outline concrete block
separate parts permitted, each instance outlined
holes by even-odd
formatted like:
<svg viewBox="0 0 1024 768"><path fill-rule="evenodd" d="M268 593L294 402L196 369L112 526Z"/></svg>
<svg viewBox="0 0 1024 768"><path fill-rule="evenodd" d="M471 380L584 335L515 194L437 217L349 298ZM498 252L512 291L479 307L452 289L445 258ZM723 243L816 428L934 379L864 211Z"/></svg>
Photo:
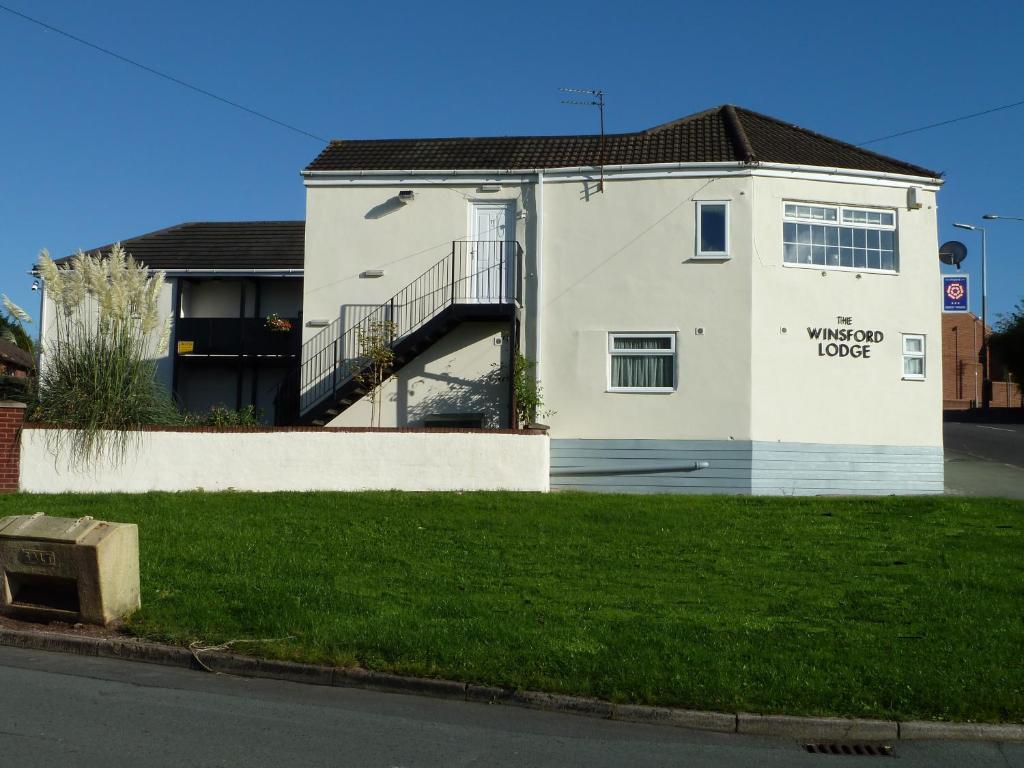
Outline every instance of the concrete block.
<svg viewBox="0 0 1024 768"><path fill-rule="evenodd" d="M105 625L128 616L140 606L138 529L136 525L104 522L85 517L75 519L50 517L38 514L9 517L0 520L0 612L30 620L84 622Z"/></svg>

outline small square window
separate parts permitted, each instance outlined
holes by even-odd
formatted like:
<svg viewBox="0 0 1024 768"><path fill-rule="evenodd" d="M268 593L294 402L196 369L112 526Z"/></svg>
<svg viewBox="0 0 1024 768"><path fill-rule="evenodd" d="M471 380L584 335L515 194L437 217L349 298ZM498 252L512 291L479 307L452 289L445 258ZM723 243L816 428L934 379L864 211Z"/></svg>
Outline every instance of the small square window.
<svg viewBox="0 0 1024 768"><path fill-rule="evenodd" d="M902 378L906 380L924 380L926 371L926 355L925 336L918 334L903 334L903 373Z"/></svg>
<svg viewBox="0 0 1024 768"><path fill-rule="evenodd" d="M699 201L696 209L697 217L697 257L716 258L727 258L729 254L729 204L725 201Z"/></svg>

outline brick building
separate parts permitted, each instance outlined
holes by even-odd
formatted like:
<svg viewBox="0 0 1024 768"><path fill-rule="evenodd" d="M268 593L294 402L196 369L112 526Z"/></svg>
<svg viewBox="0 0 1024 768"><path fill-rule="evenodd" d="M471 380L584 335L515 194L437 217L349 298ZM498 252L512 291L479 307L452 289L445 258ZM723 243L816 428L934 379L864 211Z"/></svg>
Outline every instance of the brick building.
<svg viewBox="0 0 1024 768"><path fill-rule="evenodd" d="M981 359L982 339L982 321L972 313L942 313L942 360L943 406L945 410L964 410L981 405L983 376ZM1023 405L1020 384L1010 381L1008 372L995 355L990 358L990 376L993 383L991 401L992 407L1019 407Z"/></svg>

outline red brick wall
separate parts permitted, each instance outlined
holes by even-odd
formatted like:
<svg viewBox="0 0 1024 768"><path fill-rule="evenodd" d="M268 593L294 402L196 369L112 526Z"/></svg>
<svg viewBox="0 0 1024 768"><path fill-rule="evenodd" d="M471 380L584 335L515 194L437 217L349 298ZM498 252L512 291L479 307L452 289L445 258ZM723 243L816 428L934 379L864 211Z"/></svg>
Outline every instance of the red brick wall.
<svg viewBox="0 0 1024 768"><path fill-rule="evenodd" d="M18 492L20 483L20 435L25 413L25 404L7 401L0 401L0 493Z"/></svg>
<svg viewBox="0 0 1024 768"><path fill-rule="evenodd" d="M943 313L942 318L942 368L944 408L948 410L963 410L973 407L980 407L982 396L982 369L980 353L982 346L982 324L980 319L972 313ZM1012 407L1021 405L1021 390L1017 383L1008 382L1006 371L994 355L990 360L990 376L993 382L992 406Z"/></svg>

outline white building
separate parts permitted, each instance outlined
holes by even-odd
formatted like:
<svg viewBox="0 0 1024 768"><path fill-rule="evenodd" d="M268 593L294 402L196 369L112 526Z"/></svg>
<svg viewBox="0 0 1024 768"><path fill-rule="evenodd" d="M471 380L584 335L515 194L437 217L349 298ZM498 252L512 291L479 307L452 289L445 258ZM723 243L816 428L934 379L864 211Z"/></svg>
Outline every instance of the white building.
<svg viewBox="0 0 1024 768"><path fill-rule="evenodd" d="M939 174L728 104L641 132L615 135L332 141L305 170L307 222L246 222L183 225L124 242L136 259L169 272L165 303L176 324L171 356L161 365L169 387L188 410L255 404L278 423L365 427L371 424L359 335L376 327L393 335L394 365L379 397L382 427L516 427L511 365L519 351L534 363L552 441L551 487L646 492L810 494L938 493L943 490L941 348L936 210ZM296 332L287 339L264 333L264 316L273 312L294 321Z"/></svg>
<svg viewBox="0 0 1024 768"><path fill-rule="evenodd" d="M296 365L300 351L304 221L270 222L194 222L181 224L121 241L132 257L154 270L164 270L167 276L160 300L164 318L172 317L172 336L167 354L156 361L159 379L184 411L202 413L217 405L236 410L253 404L270 424L275 420L275 397L286 374ZM53 302L48 300L44 283L41 299L42 366L46 366L46 348L54 343ZM290 321L293 332L274 332L267 328L266 317L272 313ZM89 250L108 254L110 244ZM60 266L70 261L68 257L56 261Z"/></svg>
<svg viewBox="0 0 1024 768"><path fill-rule="evenodd" d="M508 427L511 422L509 363L517 348L535 362L552 436L552 487L646 492L863 493L941 492L943 486L936 199L940 174L855 147L757 113L726 105L641 132L605 136L576 136L334 141L303 172L307 194L303 353L298 382L302 420L316 424L367 426L370 409L353 374L358 367L357 328L378 319L396 324L396 366L384 390L384 426L461 425Z"/></svg>

